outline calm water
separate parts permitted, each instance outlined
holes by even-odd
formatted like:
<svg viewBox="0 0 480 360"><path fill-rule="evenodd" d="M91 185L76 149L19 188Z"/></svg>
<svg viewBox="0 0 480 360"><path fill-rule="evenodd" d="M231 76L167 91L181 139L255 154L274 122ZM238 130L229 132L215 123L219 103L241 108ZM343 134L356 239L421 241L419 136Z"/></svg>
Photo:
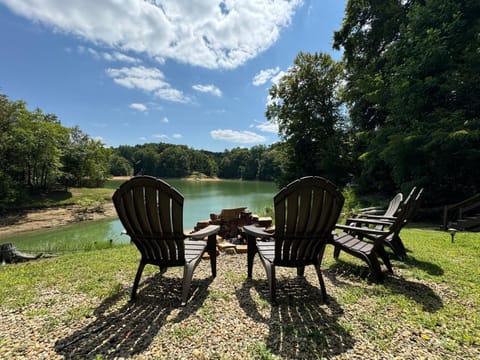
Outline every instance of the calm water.
<svg viewBox="0 0 480 360"><path fill-rule="evenodd" d="M264 214L267 208L273 209L273 196L278 190L275 183L247 181L226 181L210 182L202 181L198 182L174 179L169 179L168 182L185 196L184 209L184 229L192 229L197 221L209 219L211 213L219 213L222 208L246 207L254 213ZM109 246L129 243L129 237L121 233L123 229L119 219L90 222L41 231L0 239L1 243L12 242L21 250L35 252L55 252L102 248ZM105 187L116 189L122 181L111 181Z"/></svg>

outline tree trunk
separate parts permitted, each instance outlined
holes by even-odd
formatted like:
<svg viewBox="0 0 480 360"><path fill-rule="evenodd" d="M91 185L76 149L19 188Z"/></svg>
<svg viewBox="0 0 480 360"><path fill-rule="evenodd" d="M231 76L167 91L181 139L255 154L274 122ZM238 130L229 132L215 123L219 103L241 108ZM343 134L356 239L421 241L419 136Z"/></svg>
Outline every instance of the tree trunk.
<svg viewBox="0 0 480 360"><path fill-rule="evenodd" d="M17 250L14 244L10 243L6 243L4 244L0 244L0 263L15 263L20 262L37 259L43 255L41 253L36 255L23 253Z"/></svg>

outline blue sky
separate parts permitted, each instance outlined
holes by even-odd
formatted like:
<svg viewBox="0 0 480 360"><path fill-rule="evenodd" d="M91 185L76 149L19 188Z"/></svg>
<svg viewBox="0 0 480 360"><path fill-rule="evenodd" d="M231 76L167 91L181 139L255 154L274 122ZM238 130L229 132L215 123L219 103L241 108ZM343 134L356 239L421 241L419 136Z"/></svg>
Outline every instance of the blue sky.
<svg viewBox="0 0 480 360"><path fill-rule="evenodd" d="M192 148L214 151L257 145L270 145L278 140L276 126L265 119L269 88L291 65L298 52L325 52L340 60L341 54L332 49L333 31L340 28L346 0L122 0L0 0L0 91L12 100L26 100L30 111L38 107L45 113L56 114L65 127L79 126L82 131L112 147L157 142L187 145Z"/></svg>

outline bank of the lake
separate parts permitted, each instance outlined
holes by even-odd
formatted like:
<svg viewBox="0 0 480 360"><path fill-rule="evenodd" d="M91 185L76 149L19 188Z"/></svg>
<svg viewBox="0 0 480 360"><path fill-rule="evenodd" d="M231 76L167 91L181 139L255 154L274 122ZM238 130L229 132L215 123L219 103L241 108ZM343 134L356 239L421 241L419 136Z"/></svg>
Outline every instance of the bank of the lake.
<svg viewBox="0 0 480 360"><path fill-rule="evenodd" d="M9 213L0 218L0 240L16 234L25 233L35 231L56 228L85 221L93 221L107 219L112 219L116 217L115 210L112 201L106 201L100 205L100 210L98 206L94 209L88 206L78 205L61 206L46 208L30 209Z"/></svg>
<svg viewBox="0 0 480 360"><path fill-rule="evenodd" d="M6 215L0 218L0 243L12 242L20 249L26 251L40 252L90 249L102 244L121 244L125 241L124 236L120 236L122 229L111 201L112 193L129 177L112 179L101 189L71 189L67 205L44 208L28 209ZM185 196L184 215L184 226L186 230L193 229L197 221L201 221L209 218L211 213L219 213L223 208L236 207L246 207L251 211L262 214L273 206L273 196L277 190L274 183L235 180L203 179L188 178L190 179L167 179L166 181L180 191ZM83 225L95 221L96 225ZM72 229L65 230L66 225L70 225ZM59 244L58 248L55 243Z"/></svg>

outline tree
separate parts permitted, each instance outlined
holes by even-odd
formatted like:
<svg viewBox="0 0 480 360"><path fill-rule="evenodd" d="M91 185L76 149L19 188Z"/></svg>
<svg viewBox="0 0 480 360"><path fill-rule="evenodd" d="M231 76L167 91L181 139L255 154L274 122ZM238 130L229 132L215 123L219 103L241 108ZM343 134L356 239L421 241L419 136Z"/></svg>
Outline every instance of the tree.
<svg viewBox="0 0 480 360"><path fill-rule="evenodd" d="M111 149L106 149L101 141L92 139L77 127L70 129L68 140L64 143L64 150L62 159L63 167L63 183L67 186L98 186L108 179L110 174L109 169L109 162L111 153Z"/></svg>
<svg viewBox="0 0 480 360"><path fill-rule="evenodd" d="M111 175L116 176L132 176L133 174L133 167L131 163L126 159L123 157L116 154L113 154L110 159L109 165L110 167L110 171Z"/></svg>
<svg viewBox="0 0 480 360"><path fill-rule="evenodd" d="M346 82L342 94L342 100L347 104L352 130L352 158L355 159L351 168L356 181L362 191L381 191L389 193L395 190L395 186L389 167L380 156L378 149L373 151L369 146L373 141L377 142L379 147L385 146L384 139L376 137L376 131L385 124L388 114L387 105L390 77L390 71L386 65L386 56L388 51L400 37L400 27L406 20L406 11L409 1L391 0L348 0L341 29L334 33L334 47L338 50L343 49L343 62L346 73Z"/></svg>
<svg viewBox="0 0 480 360"><path fill-rule="evenodd" d="M389 122L382 135L387 141L381 156L392 169L392 177L397 185L408 187L418 185L426 187L428 201L435 204L442 204L459 201L480 191L480 101L478 95L480 91L480 36L480 5L478 1L431 0L423 2L413 2L409 8L407 21L401 28L401 35L387 55L391 76L388 104Z"/></svg>
<svg viewBox="0 0 480 360"><path fill-rule="evenodd" d="M158 158L158 168L157 172L159 176L166 177L172 177L176 178L188 176L191 172L190 167L190 160L188 152L185 147L177 146L170 146L161 153Z"/></svg>
<svg viewBox="0 0 480 360"><path fill-rule="evenodd" d="M347 162L344 138L344 119L341 113L341 104L338 98L337 94L342 78L342 66L326 54L317 54L299 53L295 59L293 65L279 82L270 89L271 102L267 107L266 117L271 121L278 122L280 135L286 144L286 164L284 178L279 181L283 185L297 178L308 175L319 175L327 178L340 185L347 181Z"/></svg>
<svg viewBox="0 0 480 360"><path fill-rule="evenodd" d="M407 191L414 185L425 187L425 200L431 205L439 205L457 201L480 191L480 171L477 165L480 159L479 141L480 137L480 102L478 95L480 88L480 59L478 55L480 26L480 2L472 0L429 0L423 1L377 0L353 1L348 2L342 29L335 33L335 47L344 49L344 60L347 76L345 99L349 107L354 134L354 154L361 162L358 181L363 191L375 191L392 192L397 189Z"/></svg>

